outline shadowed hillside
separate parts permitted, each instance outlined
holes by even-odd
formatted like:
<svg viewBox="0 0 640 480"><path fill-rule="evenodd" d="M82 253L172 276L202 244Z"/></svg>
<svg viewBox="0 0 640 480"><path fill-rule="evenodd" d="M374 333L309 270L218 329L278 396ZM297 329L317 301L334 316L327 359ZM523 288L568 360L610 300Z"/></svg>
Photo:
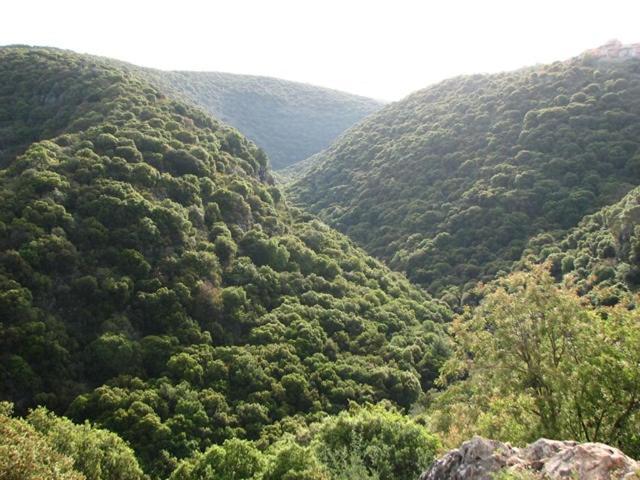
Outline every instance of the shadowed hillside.
<svg viewBox="0 0 640 480"><path fill-rule="evenodd" d="M273 168L281 169L304 159L328 147L341 133L381 107L382 103L368 98L316 86L267 77L211 72L172 72L144 69L144 74L153 82L171 92L178 93L221 120L237 128L268 153Z"/></svg>
<svg viewBox="0 0 640 480"><path fill-rule="evenodd" d="M487 281L500 271L508 271L522 253L531 237L544 232L560 233L576 225L583 216L618 200L640 181L640 59L608 61L586 57L502 74L465 76L448 80L423 90L386 107L352 129L318 157L304 175L289 188L294 200L354 239L370 253L386 261L392 268L407 272L409 278L436 293L447 291L458 297L478 280Z"/></svg>

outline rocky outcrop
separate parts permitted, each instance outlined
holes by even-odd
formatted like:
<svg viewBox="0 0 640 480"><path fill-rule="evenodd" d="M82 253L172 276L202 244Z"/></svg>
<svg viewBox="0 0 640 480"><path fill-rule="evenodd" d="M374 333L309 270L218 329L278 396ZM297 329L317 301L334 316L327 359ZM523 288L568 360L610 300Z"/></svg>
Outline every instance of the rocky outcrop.
<svg viewBox="0 0 640 480"><path fill-rule="evenodd" d="M601 443L582 443L541 439L525 448L516 448L511 445L475 436L473 439L462 444L460 448L451 451L437 461L421 476L419 480L492 480L498 472L504 471L514 474L513 478L531 479L602 480L622 479L627 480L640 480L640 463L628 457L617 449Z"/></svg>

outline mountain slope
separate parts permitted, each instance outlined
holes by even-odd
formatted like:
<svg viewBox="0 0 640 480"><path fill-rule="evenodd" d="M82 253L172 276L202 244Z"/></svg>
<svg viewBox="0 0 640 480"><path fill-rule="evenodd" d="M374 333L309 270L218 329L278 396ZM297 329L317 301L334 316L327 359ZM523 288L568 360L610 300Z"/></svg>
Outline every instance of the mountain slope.
<svg viewBox="0 0 640 480"><path fill-rule="evenodd" d="M320 87L268 77L211 72L165 71L142 69L143 74L153 82L167 91L180 94L216 117L240 130L267 153L274 169L283 168L302 160L328 147L342 132L370 114L382 107L382 103L368 98Z"/></svg>
<svg viewBox="0 0 640 480"><path fill-rule="evenodd" d="M582 219L579 224L556 241L550 234L541 234L531 240L523 257L523 263L548 261L551 265L552 272L558 280L562 278L582 295L588 295L594 304L614 305L626 297L632 292L637 292L640 285L640 188L635 188L618 202Z"/></svg>
<svg viewBox="0 0 640 480"><path fill-rule="evenodd" d="M406 271L410 279L440 293L450 284L465 289L479 280L490 280L499 270L508 270L521 255L530 237L543 232L563 231L575 225L585 215L618 200L640 181L640 60L612 61L583 58L506 73L457 77L418 92L370 116L367 120L347 132L336 144L321 154L311 169L289 189L297 202L350 236L372 254L387 261L393 268Z"/></svg>
<svg viewBox="0 0 640 480"><path fill-rule="evenodd" d="M13 401L21 412L39 403L80 421L86 418L121 435L135 450L148 474L165 479L181 459L229 438L274 438L291 426L343 410L349 403L386 400L406 409L432 383L448 352L441 323L450 317L449 310L356 248L349 240L308 215L288 207L268 172L266 155L243 136L188 105L168 97L140 77L107 61L54 49L0 48L0 120L3 167L0 171L0 398Z"/></svg>

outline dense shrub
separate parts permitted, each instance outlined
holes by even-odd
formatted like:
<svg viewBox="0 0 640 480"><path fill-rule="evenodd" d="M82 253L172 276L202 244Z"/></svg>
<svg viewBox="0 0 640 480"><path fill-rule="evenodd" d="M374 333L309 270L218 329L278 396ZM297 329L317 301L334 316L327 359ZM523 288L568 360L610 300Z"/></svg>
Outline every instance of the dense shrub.
<svg viewBox="0 0 640 480"><path fill-rule="evenodd" d="M452 327L456 349L455 353L445 366L440 380L450 388L436 396L436 400L431 406L431 426L442 433L447 443L454 445L474 434L517 443L528 443L540 437L606 443L617 446L634 458L640 453L637 431L640 426L640 406L637 401L637 387L640 383L639 360L640 325L638 311L621 306L592 308L584 305L579 296L559 286L543 267L537 267L530 272L518 272L496 283L479 307L456 318Z"/></svg>

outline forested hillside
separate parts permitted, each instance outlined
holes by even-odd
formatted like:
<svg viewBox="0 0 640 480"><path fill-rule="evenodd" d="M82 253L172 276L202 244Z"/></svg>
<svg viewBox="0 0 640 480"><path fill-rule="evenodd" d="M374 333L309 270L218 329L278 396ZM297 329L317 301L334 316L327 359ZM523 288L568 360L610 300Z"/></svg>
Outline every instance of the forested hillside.
<svg viewBox="0 0 640 480"><path fill-rule="evenodd" d="M479 281L489 281L500 271L509 271L522 254L531 238L544 232L558 238L586 215L617 201L640 182L640 59L613 61L583 58L501 74L464 76L448 80L418 92L370 116L366 121L348 131L337 143L316 158L313 166L289 189L296 202L320 216L395 269L407 272L409 278L435 293L460 299Z"/></svg>
<svg viewBox="0 0 640 480"><path fill-rule="evenodd" d="M235 127L266 151L274 169L281 169L302 160L328 147L345 130L382 107L382 103L375 100L330 89L268 77L211 72L166 71L138 69L143 75L168 92L179 94L226 123Z"/></svg>
<svg viewBox="0 0 640 480"><path fill-rule="evenodd" d="M357 467L351 442L381 445L375 458L361 457L384 478L412 478L433 456L437 441L420 425L399 415L431 386L449 352L442 324L450 318L449 309L357 249L349 240L312 217L289 207L271 178L265 153L237 132L184 103L166 96L144 79L108 61L56 50L13 47L0 50L0 399L12 401L19 415L40 404L80 422L87 419L129 441L147 475L164 479L185 459L172 478L204 478L202 472L221 478L277 478L298 468L305 479L328 479L332 469ZM304 445L282 440L302 427L360 403L387 400L389 408L350 409L318 426L314 454ZM1 425L5 432L33 431L10 417L4 408ZM29 432L33 451L61 443L59 436L50 441ZM64 458L69 453L56 447L70 478L77 478ZM12 448L13 433L1 436L0 448ZM404 445L399 454L388 447L391 437ZM233 470L233 459L243 458L244 473ZM116 478L96 474L87 478Z"/></svg>
<svg viewBox="0 0 640 480"><path fill-rule="evenodd" d="M274 181L266 153L238 131L218 121L148 71L112 60L46 48L0 47L0 478L82 480L416 480L443 447L454 447L476 434L520 444L543 438L606 442L637 458L640 453L638 284L640 277L640 61L577 60L497 75L460 77L426 89L380 111L350 131L330 149L308 159L300 170L286 169L296 200L335 224L376 255L443 298L438 301L311 214L291 205Z"/></svg>
<svg viewBox="0 0 640 480"><path fill-rule="evenodd" d="M582 295L588 296L594 304L614 305L624 300L635 304L633 293L637 293L640 282L640 188L635 188L618 202L584 218L580 223L561 238L556 240L549 234L541 234L530 241L523 257L522 266L529 262L548 262L555 278L559 280L564 279L565 283Z"/></svg>

